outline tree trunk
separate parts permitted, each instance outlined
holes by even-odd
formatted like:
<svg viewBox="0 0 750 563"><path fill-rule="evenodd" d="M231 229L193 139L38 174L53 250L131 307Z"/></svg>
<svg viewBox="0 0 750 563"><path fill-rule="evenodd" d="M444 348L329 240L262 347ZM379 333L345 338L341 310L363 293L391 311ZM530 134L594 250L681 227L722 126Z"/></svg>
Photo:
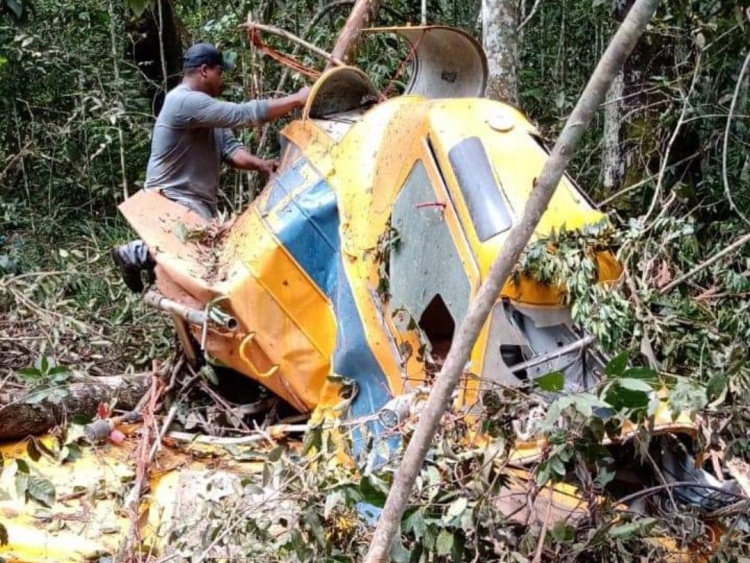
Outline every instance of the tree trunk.
<svg viewBox="0 0 750 563"><path fill-rule="evenodd" d="M449 404L452 393L459 381L479 333L496 301L498 293L507 280L521 253L528 242L548 205L578 143L614 80L657 8L660 0L637 0L602 57L543 168L528 201L521 221L511 230L502 252L495 261L486 280L482 285L463 322L430 394L395 478L373 536L365 563L380 563L386 561L395 535L398 529L413 486L440 421Z"/></svg>
<svg viewBox="0 0 750 563"><path fill-rule="evenodd" d="M127 42L126 55L140 70L144 79L145 94L152 100L153 115L158 115L167 91L178 84L182 70L182 38L185 33L179 19L175 13L170 0L158 0L153 9L145 11L139 18L130 21L127 26L130 37Z"/></svg>
<svg viewBox="0 0 750 563"><path fill-rule="evenodd" d="M482 27L483 47L487 56L489 74L487 92L487 97L513 105L518 105L518 89L517 72L519 61L518 31L519 21L518 2L514 0L482 0Z"/></svg>
<svg viewBox="0 0 750 563"><path fill-rule="evenodd" d="M33 392L24 397L0 396L0 441L20 439L30 435L41 434L58 425L65 424L67 420L76 415L95 416L99 403L107 402L119 410L129 410L135 407L151 386L151 374L133 376L93 377L72 383L63 388L64 395L51 397L38 400L45 391Z"/></svg>
<svg viewBox="0 0 750 563"><path fill-rule="evenodd" d="M622 104L624 89L623 73L619 73L615 79L607 95L604 116L603 150L602 165L603 186L605 190L605 194L609 195L621 187L625 169L625 159L621 144Z"/></svg>
<svg viewBox="0 0 750 563"><path fill-rule="evenodd" d="M341 60L348 64L354 57L354 49L356 45L360 31L371 23L376 17L381 5L382 0L357 0L347 21L339 36L331 53L332 58Z"/></svg>

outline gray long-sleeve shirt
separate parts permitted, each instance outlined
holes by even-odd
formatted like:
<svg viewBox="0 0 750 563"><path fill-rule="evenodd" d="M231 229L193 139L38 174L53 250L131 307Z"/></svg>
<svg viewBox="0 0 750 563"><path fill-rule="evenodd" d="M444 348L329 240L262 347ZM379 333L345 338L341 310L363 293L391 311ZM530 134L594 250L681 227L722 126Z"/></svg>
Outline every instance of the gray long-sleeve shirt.
<svg viewBox="0 0 750 563"><path fill-rule="evenodd" d="M229 162L232 156L242 145L234 136L230 128L245 127L266 121L269 116L268 101L251 101L240 104L220 101L204 93L192 90L184 85L179 85L168 93L156 122L152 137L151 151L146 174L145 189L161 189L166 197L182 203L198 202L208 207L212 216L216 211L216 207L221 159Z"/></svg>

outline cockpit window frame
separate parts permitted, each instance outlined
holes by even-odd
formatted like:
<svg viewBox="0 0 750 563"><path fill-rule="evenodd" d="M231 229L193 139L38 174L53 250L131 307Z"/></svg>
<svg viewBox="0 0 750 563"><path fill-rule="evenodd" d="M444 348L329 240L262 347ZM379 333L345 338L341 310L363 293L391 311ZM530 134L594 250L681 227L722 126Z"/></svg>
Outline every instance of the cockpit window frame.
<svg viewBox="0 0 750 563"><path fill-rule="evenodd" d="M480 242L484 242L510 229L514 223L514 216L489 160L484 145L479 137L474 136L464 139L452 147L448 152L448 158L478 238Z"/></svg>

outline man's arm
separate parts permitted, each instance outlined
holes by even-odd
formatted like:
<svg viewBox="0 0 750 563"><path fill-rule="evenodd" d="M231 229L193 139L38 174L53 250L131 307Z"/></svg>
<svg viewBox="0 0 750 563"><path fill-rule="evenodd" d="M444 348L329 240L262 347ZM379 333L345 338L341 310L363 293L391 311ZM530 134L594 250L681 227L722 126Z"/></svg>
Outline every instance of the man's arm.
<svg viewBox="0 0 750 563"><path fill-rule="evenodd" d="M273 120L286 114L293 110L304 106L309 95L310 89L309 87L304 87L297 92L297 93L280 98L268 100L268 119Z"/></svg>
<svg viewBox="0 0 750 563"><path fill-rule="evenodd" d="M278 160L265 160L249 153L244 148L240 148L233 153L229 159L231 166L237 169L244 170L258 171L268 177L276 171L278 164Z"/></svg>
<svg viewBox="0 0 750 563"><path fill-rule="evenodd" d="M235 128L248 126L273 120L297 108L304 106L309 93L309 87L304 87L296 93L279 99L250 101L239 104L217 100L206 94L194 91L184 95L178 112L174 117L174 123L167 124L179 128L188 127Z"/></svg>

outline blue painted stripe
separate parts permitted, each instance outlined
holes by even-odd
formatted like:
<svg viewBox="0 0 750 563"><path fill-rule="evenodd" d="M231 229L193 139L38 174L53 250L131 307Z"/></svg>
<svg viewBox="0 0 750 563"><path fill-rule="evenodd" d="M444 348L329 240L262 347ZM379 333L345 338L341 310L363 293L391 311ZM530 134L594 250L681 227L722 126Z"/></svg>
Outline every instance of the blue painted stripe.
<svg viewBox="0 0 750 563"><path fill-rule="evenodd" d="M336 195L325 181L320 181L302 192L277 213L278 219L272 222L277 237L313 281L330 300L333 306L337 323L336 343L333 360L333 373L357 382L358 393L351 406L350 415L356 417L369 415L380 409L391 397L386 376L367 342L363 321L357 308L352 289L345 272L340 247L339 227L340 223ZM370 423L369 427L371 432L377 435L383 430L379 423Z"/></svg>
<svg viewBox="0 0 750 563"><path fill-rule="evenodd" d="M321 181L300 193L282 209L278 211L278 223L280 227L277 236L319 288L329 297L335 289L337 276L333 256L338 254L340 246L339 233L339 220L336 196L325 181Z"/></svg>
<svg viewBox="0 0 750 563"><path fill-rule="evenodd" d="M268 188L268 195L263 212L268 213L274 208L286 197L294 190L302 186L306 181L302 175L301 170L306 163L305 159L301 159L295 165L274 177Z"/></svg>

